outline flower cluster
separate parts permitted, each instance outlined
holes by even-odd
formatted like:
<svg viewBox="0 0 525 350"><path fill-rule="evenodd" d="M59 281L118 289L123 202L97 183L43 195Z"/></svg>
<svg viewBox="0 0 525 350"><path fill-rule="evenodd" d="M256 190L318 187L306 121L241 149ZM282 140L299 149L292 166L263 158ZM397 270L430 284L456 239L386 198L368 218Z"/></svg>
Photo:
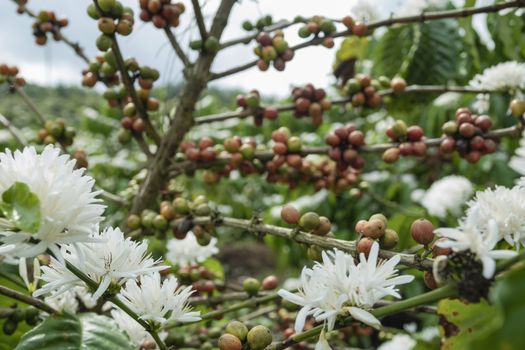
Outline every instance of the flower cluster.
<svg viewBox="0 0 525 350"><path fill-rule="evenodd" d="M454 252L469 251L473 253L481 262L483 266L482 274L484 278L489 279L493 277L496 269L495 259L506 259L516 255L516 252L505 250L499 250L495 249L496 245L500 240L498 225L497 221L490 217L484 218L479 206L475 205L469 209L469 213L465 220L461 222L460 228L440 228L435 231L436 234L442 237L448 238L448 240L441 241L437 245L443 248L451 248ZM486 227L481 231L477 226L483 219L488 219Z"/></svg>
<svg viewBox="0 0 525 350"><path fill-rule="evenodd" d="M290 302L302 306L296 318L295 331L299 332L304 327L307 316L312 316L318 321L324 321L328 330L332 330L338 315L348 313L351 317L375 328L379 328L381 324L373 314L368 311L380 300L386 296L400 298L396 285L408 283L413 280L414 276L398 276L395 266L399 263L400 257L396 256L386 261L378 259L379 243L374 243L367 260L364 254L360 254L359 263L354 263L354 258L350 255L338 250L322 253L322 263L317 263L311 268L304 268L301 274L301 284L297 295L281 288L279 295Z"/></svg>
<svg viewBox="0 0 525 350"><path fill-rule="evenodd" d="M75 161L70 159L69 155L60 155L60 149L50 145L44 148L42 154L37 154L34 147L27 147L22 151L0 153L0 193L4 192L16 182L25 183L38 198L40 202L41 220L38 231L33 234L27 232L14 230L0 232L0 242L12 246L8 250L6 246L0 246L0 250L13 256L32 257L51 249L54 253L58 253L57 244L65 244L92 241L91 233L95 231L102 218L104 207L97 198L99 192L93 190L94 181L91 177L84 175L84 169L75 170Z"/></svg>

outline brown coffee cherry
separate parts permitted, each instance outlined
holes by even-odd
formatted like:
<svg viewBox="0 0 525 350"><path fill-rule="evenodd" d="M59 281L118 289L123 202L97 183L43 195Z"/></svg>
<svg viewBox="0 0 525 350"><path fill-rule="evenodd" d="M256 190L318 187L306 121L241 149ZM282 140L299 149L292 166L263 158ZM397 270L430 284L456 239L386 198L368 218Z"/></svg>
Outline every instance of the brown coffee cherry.
<svg viewBox="0 0 525 350"><path fill-rule="evenodd" d="M300 218L300 214L298 210L296 208L289 204L287 204L282 208L281 213L281 218L286 222L289 224L296 224L298 223Z"/></svg>
<svg viewBox="0 0 525 350"><path fill-rule="evenodd" d="M375 239L382 237L384 235L386 228L386 226L383 220L375 219L371 220L370 219L364 227L363 235L370 238Z"/></svg>
<svg viewBox="0 0 525 350"><path fill-rule="evenodd" d="M239 338L231 334L222 334L218 341L218 346L220 350L242 350L242 344Z"/></svg>
<svg viewBox="0 0 525 350"><path fill-rule="evenodd" d="M432 273L428 271L425 271L423 276L424 282L427 287L432 290L437 288L438 287L437 282L436 282Z"/></svg>
<svg viewBox="0 0 525 350"><path fill-rule="evenodd" d="M363 237L358 241L356 249L357 249L357 252L362 253L363 253L367 258L369 254L375 241L372 239L367 237Z"/></svg>
<svg viewBox="0 0 525 350"><path fill-rule="evenodd" d="M432 242L434 238L434 228L432 224L429 220L423 219L418 219L412 223L411 228L411 234L414 240L418 243L426 246Z"/></svg>
<svg viewBox="0 0 525 350"><path fill-rule="evenodd" d="M330 220L327 217L321 216L320 215L319 220L320 223L317 229L313 232L315 235L324 236L328 234L331 230L331 224Z"/></svg>
<svg viewBox="0 0 525 350"><path fill-rule="evenodd" d="M278 279L275 275L271 275L266 277L265 277L262 282L262 289L265 290L272 290L276 288L277 288L279 280Z"/></svg>

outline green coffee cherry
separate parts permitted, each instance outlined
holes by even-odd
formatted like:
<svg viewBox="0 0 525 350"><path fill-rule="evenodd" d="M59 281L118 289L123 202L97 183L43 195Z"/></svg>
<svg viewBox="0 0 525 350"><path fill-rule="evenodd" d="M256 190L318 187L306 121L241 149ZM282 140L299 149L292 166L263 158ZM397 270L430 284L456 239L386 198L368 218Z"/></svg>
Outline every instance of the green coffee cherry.
<svg viewBox="0 0 525 350"><path fill-rule="evenodd" d="M273 338L271 332L267 327L260 325L253 327L248 333L247 336L247 341L249 346L251 350L262 350L272 343Z"/></svg>
<svg viewBox="0 0 525 350"><path fill-rule="evenodd" d="M252 296L257 294L260 290L261 286L260 282L256 279L251 277L247 278L243 281L243 288L246 293Z"/></svg>
<svg viewBox="0 0 525 350"><path fill-rule="evenodd" d="M230 322L229 322L225 329L226 334L227 333L235 336L242 341L244 341L245 340L248 333L248 328L242 323L238 321L232 321Z"/></svg>

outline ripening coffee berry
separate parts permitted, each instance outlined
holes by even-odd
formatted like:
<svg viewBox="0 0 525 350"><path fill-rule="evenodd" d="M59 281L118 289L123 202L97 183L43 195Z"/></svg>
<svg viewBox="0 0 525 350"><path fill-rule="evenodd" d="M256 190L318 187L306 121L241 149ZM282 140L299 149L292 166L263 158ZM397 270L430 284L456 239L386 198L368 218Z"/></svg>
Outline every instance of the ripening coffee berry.
<svg viewBox="0 0 525 350"><path fill-rule="evenodd" d="M452 253L452 249L450 248L444 248L439 246L439 244L444 242L448 241L448 239L443 237L435 241L432 247L432 254L434 258L441 255L448 255Z"/></svg>
<svg viewBox="0 0 525 350"><path fill-rule="evenodd" d="M393 147L388 149L383 153L382 158L386 163L392 163L396 162L399 158L401 152L399 148L395 147Z"/></svg>
<svg viewBox="0 0 525 350"><path fill-rule="evenodd" d="M377 214L373 214L369 219L370 220L375 220L375 219L383 221L385 228L388 222L386 216L380 213L375 213Z"/></svg>
<svg viewBox="0 0 525 350"><path fill-rule="evenodd" d="M242 323L238 321L232 321L227 324L227 325L225 329L225 332L232 335L236 337L241 341L245 341L248 332L248 328Z"/></svg>
<svg viewBox="0 0 525 350"><path fill-rule="evenodd" d="M251 350L262 350L272 343L273 338L271 332L267 327L260 325L254 327L248 332L247 337L247 341L249 346Z"/></svg>
<svg viewBox="0 0 525 350"><path fill-rule="evenodd" d="M261 287L261 283L256 279L251 277L247 278L243 281L243 288L246 293L252 296L257 294L259 291Z"/></svg>
<svg viewBox="0 0 525 350"><path fill-rule="evenodd" d="M370 238L375 239L382 237L384 235L386 228L386 226L383 220L377 219L373 219L368 221L366 225L364 226L363 235Z"/></svg>
<svg viewBox="0 0 525 350"><path fill-rule="evenodd" d="M222 334L218 341L218 346L220 350L242 350L242 345L241 340L237 337L231 334Z"/></svg>
<svg viewBox="0 0 525 350"><path fill-rule="evenodd" d="M399 237L396 231L391 229L386 229L384 235L380 238L379 243L382 249L390 249L394 248L397 244L399 240Z"/></svg>
<svg viewBox="0 0 525 350"><path fill-rule="evenodd" d="M126 221L126 225L131 229L134 230L139 228L141 223L141 220L139 216L134 214L130 215L129 215Z"/></svg>
<svg viewBox="0 0 525 350"><path fill-rule="evenodd" d="M365 225L367 224L367 220L360 220L356 223L355 227L355 231L359 234L363 234Z"/></svg>
<svg viewBox="0 0 525 350"><path fill-rule="evenodd" d="M430 289L435 289L438 287L437 282L436 282L432 273L428 271L425 271L423 277L425 285Z"/></svg>
<svg viewBox="0 0 525 350"><path fill-rule="evenodd" d="M525 112L525 100L513 99L510 104L510 108L511 114L515 117L522 117Z"/></svg>
<svg viewBox="0 0 525 350"><path fill-rule="evenodd" d="M362 253L366 255L364 256L368 256L371 250L372 246L375 241L372 239L367 237L363 237L358 241L357 246L356 248L358 253Z"/></svg>
<svg viewBox="0 0 525 350"><path fill-rule="evenodd" d="M278 279L275 275L270 275L266 277L265 277L262 282L262 289L265 290L272 290L276 288L277 288L279 280Z"/></svg>
<svg viewBox="0 0 525 350"><path fill-rule="evenodd" d="M314 212L307 212L301 216L300 221L299 219L299 224L303 229L307 231L311 231L315 230L319 227L320 223L320 218L318 214Z"/></svg>
<svg viewBox="0 0 525 350"><path fill-rule="evenodd" d="M411 228L411 234L414 240L418 243L426 246L432 242L434 238L434 228L432 224L429 220L423 219L418 219L412 223Z"/></svg>
<svg viewBox="0 0 525 350"><path fill-rule="evenodd" d="M327 217L321 216L320 215L319 220L320 224L319 224L318 228L313 231L313 232L315 235L324 236L328 234L331 230L331 224L330 220Z"/></svg>
<svg viewBox="0 0 525 350"><path fill-rule="evenodd" d="M406 86L406 82L403 78L397 77L396 77L391 80L391 87L394 92L394 93L399 94L405 91Z"/></svg>
<svg viewBox="0 0 525 350"><path fill-rule="evenodd" d="M282 208L281 213L281 218L286 222L289 224L296 224L298 223L300 218L300 214L298 210L296 208L289 204L287 204Z"/></svg>
<svg viewBox="0 0 525 350"><path fill-rule="evenodd" d="M361 22L355 22L352 28L352 33L357 36L360 37L362 37L366 35L368 28L366 24Z"/></svg>
<svg viewBox="0 0 525 350"><path fill-rule="evenodd" d="M289 138L287 142L288 151L291 152L300 152L302 146L302 142L300 138L296 136L293 136Z"/></svg>

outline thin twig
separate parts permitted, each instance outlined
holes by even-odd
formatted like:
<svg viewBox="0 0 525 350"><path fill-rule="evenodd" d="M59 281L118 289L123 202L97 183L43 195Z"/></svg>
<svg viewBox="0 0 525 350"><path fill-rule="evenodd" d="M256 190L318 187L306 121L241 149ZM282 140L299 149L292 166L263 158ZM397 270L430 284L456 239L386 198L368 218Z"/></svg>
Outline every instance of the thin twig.
<svg viewBox="0 0 525 350"><path fill-rule="evenodd" d="M476 14L497 12L503 9L517 7L523 7L525 4L522 0L516 0L487 6L466 8L442 11L434 11L420 14L420 15L401 17L395 17L383 20L372 22L367 25L369 32L380 27L387 27L396 24L423 23L427 21L451 18L459 18L471 16ZM238 67L232 68L219 73L215 73L211 75L210 80L216 80L242 71L250 68L256 65L256 60ZM291 47L292 50L296 51L307 47L321 44L323 41L323 37L318 37ZM330 35L334 38L352 35L347 29Z"/></svg>
<svg viewBox="0 0 525 350"><path fill-rule="evenodd" d="M247 220L230 217L221 217L218 219L213 219L210 217L196 217L192 219L194 224L201 224L214 223L218 226L232 227L242 229L251 233L275 235L293 240L299 243L316 246L326 249L336 249L356 255L356 242L337 239L325 236L314 235L304 231L277 226L261 223L256 223L252 220ZM430 270L432 267L433 260L429 259L421 259L415 254L405 254L397 252L385 250L380 250L379 257L384 259L388 259L394 256L400 256L400 264L423 270Z"/></svg>
<svg viewBox="0 0 525 350"><path fill-rule="evenodd" d="M207 39L208 35L205 25L203 16L199 2L199 0L192 0L193 10L194 8L194 13L197 24L201 38L202 38L203 42Z"/></svg>
<svg viewBox="0 0 525 350"><path fill-rule="evenodd" d="M22 134L19 129L14 126L4 115L0 113L0 124L4 126L11 134L17 141L19 143L23 146L27 146L27 142Z"/></svg>
<svg viewBox="0 0 525 350"><path fill-rule="evenodd" d="M44 126L46 122L46 118L44 116L38 109L31 99L28 96L23 89L13 82L11 85L16 93L18 94L39 120L42 126Z"/></svg>
<svg viewBox="0 0 525 350"><path fill-rule="evenodd" d="M231 161L231 155L223 155L210 162L194 162L186 160L178 162L173 162L169 169L172 176L179 174L186 171L192 171L198 169L202 169L211 168L218 165L225 164ZM484 137L492 139L498 139L504 137L517 137L521 136L522 126L519 125L511 127L498 129L487 133ZM398 147L400 143L381 143L383 144L365 145L359 148L359 153L381 153L391 148ZM331 147L325 146L319 146L317 147L303 147L299 154L303 157L310 155L327 155ZM264 162L270 161L276 154L271 151L258 151L254 153L254 158ZM438 147L441 143L444 137L424 139L423 142L429 147Z"/></svg>
<svg viewBox="0 0 525 350"><path fill-rule="evenodd" d="M191 64L187 56L179 44L175 36L171 30L167 25L164 29L164 30L169 41L177 55L181 60L183 64L185 67L189 67Z"/></svg>
<svg viewBox="0 0 525 350"><path fill-rule="evenodd" d="M447 92L468 93L472 93L476 94L481 93L505 92L506 91L481 89L465 86L432 85L411 85L406 87L404 93L442 93ZM253 116L253 111L248 109L244 110L240 110L209 115L195 118L195 123L197 125L235 118L245 118ZM347 97L343 97L332 100L332 105L344 105L351 102L351 98ZM295 108L295 104L289 104L276 107L277 112L293 111ZM379 95L384 96L393 95L394 93L392 89L378 90Z"/></svg>
<svg viewBox="0 0 525 350"><path fill-rule="evenodd" d="M50 314L54 314L58 311L56 310L39 299L23 294L17 291L4 286L0 284L0 294L19 301L32 306Z"/></svg>

